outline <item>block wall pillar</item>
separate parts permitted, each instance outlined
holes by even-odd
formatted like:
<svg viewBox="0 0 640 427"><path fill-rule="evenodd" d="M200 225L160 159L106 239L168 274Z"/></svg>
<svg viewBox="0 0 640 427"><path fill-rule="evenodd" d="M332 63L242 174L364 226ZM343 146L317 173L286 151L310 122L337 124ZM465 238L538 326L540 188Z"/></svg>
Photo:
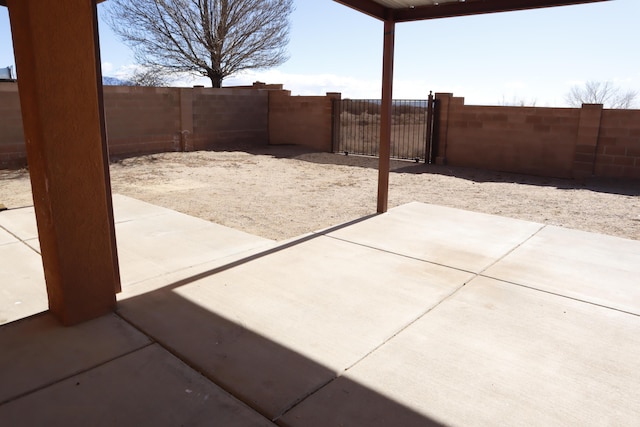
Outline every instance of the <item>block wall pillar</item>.
<svg viewBox="0 0 640 427"><path fill-rule="evenodd" d="M181 151L194 151L193 138L193 92L191 88L179 88L180 110L180 147Z"/></svg>
<svg viewBox="0 0 640 427"><path fill-rule="evenodd" d="M437 152L438 154L434 162L439 165L443 165L447 164L447 149L448 135L449 111L453 94L451 93L435 93L435 99L437 104L435 129L434 130L434 143L437 144Z"/></svg>
<svg viewBox="0 0 640 427"><path fill-rule="evenodd" d="M599 134L603 108L603 104L583 104L580 112L580 116L577 134L572 174L574 178L585 178L593 175L596 159Z"/></svg>

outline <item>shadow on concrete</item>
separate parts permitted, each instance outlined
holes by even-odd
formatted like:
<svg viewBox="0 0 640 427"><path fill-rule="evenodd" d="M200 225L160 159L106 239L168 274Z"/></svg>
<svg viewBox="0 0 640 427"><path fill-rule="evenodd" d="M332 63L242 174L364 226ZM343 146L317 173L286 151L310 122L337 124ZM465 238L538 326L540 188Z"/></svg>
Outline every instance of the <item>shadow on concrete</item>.
<svg viewBox="0 0 640 427"><path fill-rule="evenodd" d="M151 292L121 300L118 309L119 315L183 361L266 418L283 426L306 426L351 425L384 426L394 425L435 427L441 424L377 392L341 376L343 372L336 372L300 354L200 306L179 294L179 289L184 286L311 240L371 218L375 213L319 232L313 233L231 263L174 282ZM338 386L341 393L334 393L335 386L327 390L328 385ZM202 282L201 286L214 285Z"/></svg>
<svg viewBox="0 0 640 427"><path fill-rule="evenodd" d="M293 427L322 427L332 425L383 426L442 426L439 422L426 417L410 408L360 384L353 382L330 369L290 349L201 307L182 297L172 289L162 289L121 301L118 313L127 321L144 332L194 369L263 416L279 425ZM335 382L342 392L338 395L326 389Z"/></svg>
<svg viewBox="0 0 640 427"><path fill-rule="evenodd" d="M442 424L378 392L342 376L343 371L338 372L218 314L181 295L180 287L265 256L322 236L326 233L366 220L369 216L291 241L277 247L212 270L177 281L159 289L125 299L118 303L118 315L190 367L263 416L278 425L290 427L322 427L332 425L430 427L442 426ZM134 414L129 414L118 405L122 398L117 390L144 389L152 386L134 384L140 377L123 375L116 389L107 388L91 391L97 393L95 410L83 410L84 422L88 425L127 425L129 420L140 417L140 409ZM77 403L70 392L68 396L62 395L64 388L56 387L56 405L38 405L38 419L55 418L57 425L65 425L65 415L72 421L77 414ZM11 401L12 405L22 399L26 399L22 407L53 391L49 389L63 381L70 382L68 375L27 391ZM25 327L25 333L29 333L29 322L21 320L10 324L11 329ZM59 340L57 352L64 356L66 343ZM4 364L20 369L31 369L16 362ZM56 326L46 333L55 334L62 326ZM197 285L203 287L217 285L204 282Z"/></svg>

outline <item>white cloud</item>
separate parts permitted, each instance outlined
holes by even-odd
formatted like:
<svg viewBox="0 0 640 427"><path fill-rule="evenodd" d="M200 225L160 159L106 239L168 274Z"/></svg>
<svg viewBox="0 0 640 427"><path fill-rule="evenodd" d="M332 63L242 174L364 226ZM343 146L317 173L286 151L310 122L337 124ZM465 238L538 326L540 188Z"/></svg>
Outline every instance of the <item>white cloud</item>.
<svg viewBox="0 0 640 427"><path fill-rule="evenodd" d="M258 81L275 84L283 84L285 89L290 90L293 95L323 95L327 92L338 92L342 93L343 98L380 98L380 83L374 80L358 79L348 76L340 76L332 74L300 74L284 73L278 70L268 70L266 71L250 71L244 72L234 77L227 78L224 83L226 86L243 85L250 85L254 82Z"/></svg>
<svg viewBox="0 0 640 427"><path fill-rule="evenodd" d="M361 99L379 99L381 95L381 79L363 79L350 76L330 74L304 74L284 73L278 70L269 70L265 71L250 71L225 80L225 85L231 86L236 85L250 85L256 81L268 83L282 83L285 89L291 90L292 95L323 95L327 92L341 92L342 98ZM426 99L431 89L435 92L442 91L450 91L458 88L439 87L425 80L419 79L394 79L393 95L395 99Z"/></svg>
<svg viewBox="0 0 640 427"><path fill-rule="evenodd" d="M503 84L505 85L503 85L505 89L514 90L523 89L527 87L528 86L525 82L517 80L512 80L514 81L508 81Z"/></svg>
<svg viewBox="0 0 640 427"><path fill-rule="evenodd" d="M306 74L288 73L274 69L262 71L247 71L224 80L223 86L238 86L251 85L257 81L269 84L283 84L284 88L291 91L293 95L310 95L321 96L328 92L338 92L342 94L342 98L361 99L379 99L381 95L381 79L362 79L351 76L331 74ZM457 83L452 85L450 81L432 79L405 79L395 78L394 83L394 99L427 99L429 91L438 92L447 92L464 97L467 104L482 104L493 105L500 104L505 97L509 99L517 97L536 100L536 95L526 94L526 84L516 80L505 83L505 88L510 88L503 93L496 93L494 88ZM186 73L182 73L172 82L172 86L189 87L196 85L210 86L212 82L206 77L199 77ZM126 65L113 70L110 75L125 80L135 73L139 66L135 65Z"/></svg>
<svg viewBox="0 0 640 427"><path fill-rule="evenodd" d="M587 81L583 80L573 79L575 80L570 80L566 82L566 85L571 86L581 86L585 84L586 82Z"/></svg>

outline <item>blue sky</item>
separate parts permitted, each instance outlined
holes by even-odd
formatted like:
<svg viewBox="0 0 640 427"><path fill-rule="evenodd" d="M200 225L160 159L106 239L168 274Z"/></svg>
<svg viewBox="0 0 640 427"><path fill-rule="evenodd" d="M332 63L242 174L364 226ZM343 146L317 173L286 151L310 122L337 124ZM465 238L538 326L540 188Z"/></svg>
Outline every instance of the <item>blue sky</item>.
<svg viewBox="0 0 640 427"><path fill-rule="evenodd" d="M640 91L640 0L615 0L609 2L398 24L396 28L396 44L394 98L416 99L425 98L429 92L449 92L465 97L468 104L489 104L496 105L521 101L539 106L565 106L564 97L572 86L589 81L610 81L624 89ZM273 83L282 83L296 95L321 95L328 91L343 92L343 98L380 98L383 24L379 21L354 11L331 0L296 0L296 9L291 18L290 61L272 70L252 72L225 80L224 85L247 84L257 80ZM133 55L100 19L101 51L104 75L125 77L134 65ZM14 65L7 9L0 7L0 67ZM208 80L183 80L182 85L208 84ZM102 18L105 9L104 3L97 7Z"/></svg>

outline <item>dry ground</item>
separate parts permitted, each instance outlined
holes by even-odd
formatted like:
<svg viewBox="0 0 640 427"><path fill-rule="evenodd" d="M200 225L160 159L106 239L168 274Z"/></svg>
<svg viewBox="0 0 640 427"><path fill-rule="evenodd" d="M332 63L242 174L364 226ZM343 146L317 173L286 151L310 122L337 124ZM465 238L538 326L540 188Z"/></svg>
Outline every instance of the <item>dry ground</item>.
<svg viewBox="0 0 640 427"><path fill-rule="evenodd" d="M269 147L251 151L229 151L156 154L119 160L111 165L112 191L268 238L280 240L375 213L377 186L377 159L326 153L312 153L293 147ZM589 180L582 182L404 162L392 161L389 208L413 201L431 203L640 240L640 182L624 182ZM32 204L27 170L0 170L0 203L10 208Z"/></svg>

